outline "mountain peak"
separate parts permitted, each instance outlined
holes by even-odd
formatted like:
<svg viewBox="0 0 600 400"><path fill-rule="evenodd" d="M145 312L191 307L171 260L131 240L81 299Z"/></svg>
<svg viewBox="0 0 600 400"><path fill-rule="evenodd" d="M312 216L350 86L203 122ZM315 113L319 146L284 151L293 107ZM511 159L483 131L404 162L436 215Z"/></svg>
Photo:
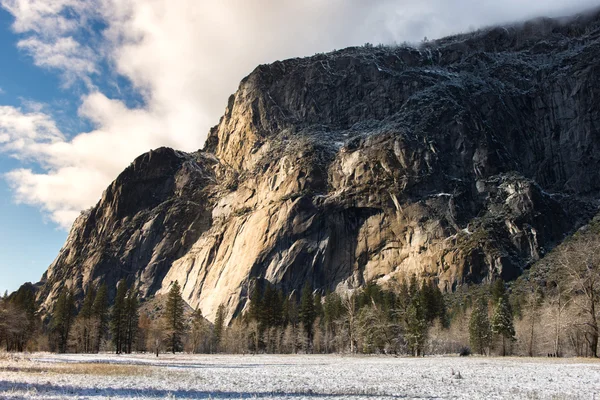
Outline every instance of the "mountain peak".
<svg viewBox="0 0 600 400"><path fill-rule="evenodd" d="M109 186L99 203L77 221L62 252L50 267L37 296L47 308L65 284L81 294L91 285L106 281L113 292L117 281L125 277L147 297L163 292L177 279L188 304L213 320L218 305L225 304L230 318L244 309L251 281L265 279L289 294L309 281L318 291L357 287L373 280L385 285L414 273L449 292L464 284L487 281L497 276L510 280L596 214L600 182L600 116L595 105L600 95L600 70L596 67L600 44L600 25L597 13L570 19L540 19L512 26L491 28L424 43L417 47L362 46L259 66L242 81L237 92L230 97L224 116L211 131L204 149L192 155L163 147L140 156Z"/></svg>

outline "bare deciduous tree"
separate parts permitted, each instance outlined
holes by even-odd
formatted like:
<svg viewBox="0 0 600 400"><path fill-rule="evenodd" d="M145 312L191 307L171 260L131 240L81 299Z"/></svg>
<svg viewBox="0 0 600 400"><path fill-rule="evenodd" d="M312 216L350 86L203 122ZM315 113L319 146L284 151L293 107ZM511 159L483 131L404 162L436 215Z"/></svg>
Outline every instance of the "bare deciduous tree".
<svg viewBox="0 0 600 400"><path fill-rule="evenodd" d="M357 339L356 330L358 311L354 295L352 294L347 294L342 297L342 304L345 310L345 314L343 324L346 330L347 330L350 347L350 352L353 353L355 352Z"/></svg>
<svg viewBox="0 0 600 400"><path fill-rule="evenodd" d="M571 297L583 320L581 324L583 335L593 357L597 357L598 342L600 334L598 323L598 312L600 308L600 237L592 234L577 238L566 245L559 258L559 270L564 274L565 288ZM559 303L559 308L566 306Z"/></svg>

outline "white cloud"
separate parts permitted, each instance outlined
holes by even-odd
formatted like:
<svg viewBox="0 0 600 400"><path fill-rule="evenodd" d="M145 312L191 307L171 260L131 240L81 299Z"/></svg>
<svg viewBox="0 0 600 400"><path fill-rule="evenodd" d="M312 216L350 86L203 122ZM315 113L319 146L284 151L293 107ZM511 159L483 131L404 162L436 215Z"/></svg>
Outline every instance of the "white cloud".
<svg viewBox="0 0 600 400"><path fill-rule="evenodd" d="M0 150L24 160L35 160L40 167L35 171L25 166L6 175L19 201L39 206L63 227L67 227L80 210L94 204L107 184L140 153L164 145L190 151L202 147L209 128L216 123L225 106L228 95L236 89L238 82L258 64L296 56L302 56L365 43L419 41L425 36L433 38L495 23L524 19L532 16L565 14L596 5L596 1L584 0L506 1L474 0L278 0L224 0L212 2L193 0L0 0L0 4L15 17L14 30L24 36L17 45L30 55L37 66L61 71L67 84L83 80L87 92L81 99L80 116L93 122L95 130L66 138L43 108L24 110L8 107L0 107ZM103 79L112 79L116 74L128 78L145 100L141 108L129 108L120 99L110 99L93 84ZM89 27L100 20L105 29L100 35ZM100 64L109 65L109 72L100 69Z"/></svg>
<svg viewBox="0 0 600 400"><path fill-rule="evenodd" d="M18 169L5 174L13 190L17 201L38 206L48 213L54 222L67 229L80 211L94 204L108 183L139 154L162 145L171 138L164 138L165 125L162 117L153 115L147 111L127 109L121 102L109 99L97 92L85 97L80 113L98 124L98 129L87 133L82 133L68 141L48 115L36 112L27 112L11 107L0 107L0 150L25 160L36 160L41 166L44 172L36 172L27 168ZM172 142L173 147L181 147L186 143Z"/></svg>
<svg viewBox="0 0 600 400"><path fill-rule="evenodd" d="M5 140L1 141L5 144L0 149L7 151L13 151L18 154L23 154L35 144L40 144L44 145L63 141L64 137L55 125L54 121L45 114L36 112L28 113L22 113L21 110L8 106L0 106L0 133Z"/></svg>
<svg viewBox="0 0 600 400"><path fill-rule="evenodd" d="M82 209L87 208L97 200L97 193L104 189L100 182L105 181L107 176L89 168L83 169L76 167L68 167L52 170L48 173L38 174L29 169L17 169L5 174L14 190L16 201L39 206L49 214L54 222L67 230Z"/></svg>
<svg viewBox="0 0 600 400"><path fill-rule="evenodd" d="M78 77L87 82L89 81L89 76L98 72L96 65L98 60L92 49L82 46L72 37L63 37L53 38L47 41L42 40L37 37L33 36L18 42L18 47L27 51L32 56L34 61L37 66L63 70L67 85L74 82Z"/></svg>
<svg viewBox="0 0 600 400"><path fill-rule="evenodd" d="M78 24L78 21L62 13L67 10L81 9L85 2L77 0L49 0L45 1L33 0L3 0L2 5L5 9L15 16L16 20L13 26L14 30L21 33L35 32L42 35L45 32L49 34L62 34L75 30Z"/></svg>

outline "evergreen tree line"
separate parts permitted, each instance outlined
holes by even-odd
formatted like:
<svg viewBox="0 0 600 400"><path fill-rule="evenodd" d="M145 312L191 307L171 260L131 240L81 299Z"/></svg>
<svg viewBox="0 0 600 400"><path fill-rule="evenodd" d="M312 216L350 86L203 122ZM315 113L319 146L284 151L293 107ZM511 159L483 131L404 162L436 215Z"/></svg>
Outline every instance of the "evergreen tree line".
<svg viewBox="0 0 600 400"><path fill-rule="evenodd" d="M490 285L473 285L444 296L433 280L420 280L415 274L405 281L388 280L384 288L370 282L362 288L343 293L323 293L307 285L299 292L286 293L267 282L254 284L245 311L231 321L223 305L219 306L214 323L207 322L200 310L191 310L183 300L179 284L174 282L167 297L164 309L157 315L140 314L137 293L122 280L118 285L113 305L109 308L107 287L90 288L85 294L77 314L74 295L68 289L61 292L51 312L49 324L42 324L37 314L33 287L25 285L15 293L0 299L0 342L7 351L48 350L60 352L139 351L155 352L228 353L386 353L415 355L458 353L462 354L544 356L598 356L600 305L600 223L564 243L527 271L517 281L507 284L498 278Z"/></svg>
<svg viewBox="0 0 600 400"><path fill-rule="evenodd" d="M409 281L400 283L398 290L384 289L374 283L367 284L363 289L355 291L344 296L337 293L327 293L323 296L308 285L304 286L299 296L295 293L285 294L267 282L263 287L256 285L251 295L248 310L241 319L234 321L233 325L242 325L244 329L237 329L248 337L234 340L237 343L247 343L247 350L251 352L286 353L306 352L329 353L337 352L400 353L422 354L428 331L436 321L442 326L447 327L448 321L444 297L438 287L431 281L425 281L419 284L414 274Z"/></svg>
<svg viewBox="0 0 600 400"><path fill-rule="evenodd" d="M47 337L46 345L33 346L30 350L48 350L58 352L95 353L101 351L114 351L118 353L170 351L174 353L184 351L196 353L230 352L241 353L314 353L356 352L367 353L405 353L418 356L425 353L430 330L434 327L448 331L450 320L444 298L438 287L431 281L418 282L414 274L409 281L400 283L395 289L384 289L372 283L345 296L335 293L328 293L323 296L308 285L304 286L299 296L295 293L286 294L267 282L263 287L256 285L251 295L247 312L226 326L225 306L219 306L214 324L208 323L199 309L186 314L185 305L178 282L174 282L169 292L162 315L151 319L146 313L140 316L138 293L123 280L118 283L113 306L109 307L107 286L90 287L84 297L78 314L74 294L65 288L56 299L45 333L36 314L33 290L21 290L10 299L4 298L1 304L0 334L9 351L23 351L27 342L38 332L38 337ZM21 310L14 315L26 315L29 326L18 329L16 324L11 332L6 314L11 310ZM478 348L486 347L489 336L483 327L482 341Z"/></svg>
<svg viewBox="0 0 600 400"><path fill-rule="evenodd" d="M123 279L117 284L115 297L112 306L109 304L108 287L104 284L97 287L89 287L83 298L78 312L74 293L66 287L60 292L51 310L47 323L42 323L35 300L35 291L32 285L26 284L13 294L0 297L0 345L4 346L6 351L51 351L61 353L71 352L78 353L96 353L102 351L113 351L118 354L125 353L168 350L173 352L186 350L197 352L213 352L215 339L206 339L215 334L219 335L215 327L203 318L201 312L195 312L191 317L189 331L184 310L184 304L177 281L173 286L168 296L164 313L154 320L146 314L140 315L139 309L140 305L137 291ZM224 320L224 308L220 307L222 325ZM191 348L183 348L190 342Z"/></svg>
<svg viewBox="0 0 600 400"><path fill-rule="evenodd" d="M169 351L246 353L342 353L388 353L413 355L458 353L462 354L542 356L597 356L600 310L600 224L559 247L515 282L507 284L498 277L489 285L469 285L455 293L443 295L433 280L419 280L415 274L406 281L389 280L384 289L372 282L359 289L342 294L334 292L322 294L307 285L299 292L286 293L267 282L253 285L246 311L226 325L225 307L219 306L214 325L207 322L198 310L187 321L180 307L168 306L166 314L177 316L163 319L171 328L163 329L163 343ZM183 304L179 287L175 282L169 295L169 303ZM173 340L173 331L178 337Z"/></svg>
<svg viewBox="0 0 600 400"><path fill-rule="evenodd" d="M174 353L182 351L192 353L214 353L220 351L219 345L226 331L225 320L225 307L222 305L218 307L214 324L209 323L203 316L200 308L194 311L188 310L186 313L186 304L182 297L179 284L176 280L172 285L168 294L164 310L161 316L152 320L146 314L142 318L138 329L141 333L137 351L144 351L153 352L158 356L163 350Z"/></svg>
<svg viewBox="0 0 600 400"><path fill-rule="evenodd" d="M138 308L139 307L137 291L127 285L126 280L121 280L118 284L110 321L110 331L116 354L125 353L131 353L133 350L133 345L137 338L139 321Z"/></svg>
<svg viewBox="0 0 600 400"><path fill-rule="evenodd" d="M179 307L167 307L166 315L173 315L169 310L178 310L175 317L163 318L163 340L158 340L168 351L253 353L342 353L388 353L413 355L458 353L462 354L544 356L597 356L600 331L597 323L600 316L600 220L556 249L517 280L508 284L498 277L489 285L467 286L455 293L443 295L434 280L419 280L416 275L402 281L389 280L384 289L372 282L357 290L340 293L320 293L307 285L299 292L286 293L267 282L262 285L256 283L250 293L248 306L243 314L227 324L224 306L219 306L214 325L207 322L198 310L187 319ZM179 285L175 282L169 295L169 302L182 304Z"/></svg>
<svg viewBox="0 0 600 400"><path fill-rule="evenodd" d="M514 317L503 280L496 280L492 286L490 291L491 299L491 303L485 294L478 297L472 310L469 322L469 337L472 350L482 355L488 355L493 344L494 338L499 339L501 346L500 355L504 356L507 355L507 344L515 340L515 331L513 321ZM490 316L490 307L491 309L491 319Z"/></svg>
<svg viewBox="0 0 600 400"><path fill-rule="evenodd" d="M34 288L30 283L22 286L17 292L10 296L6 292L0 300L0 346L3 346L6 351L15 351L20 352L33 349L39 347L38 341L44 341L44 337L39 334L41 323L37 315L37 311Z"/></svg>

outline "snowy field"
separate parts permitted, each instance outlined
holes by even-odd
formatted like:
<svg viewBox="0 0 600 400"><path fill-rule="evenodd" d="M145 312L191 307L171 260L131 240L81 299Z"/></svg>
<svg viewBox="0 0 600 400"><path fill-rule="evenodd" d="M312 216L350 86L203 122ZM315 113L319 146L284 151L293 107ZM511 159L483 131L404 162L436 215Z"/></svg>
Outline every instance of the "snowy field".
<svg viewBox="0 0 600 400"><path fill-rule="evenodd" d="M0 353L0 399L106 399L239 398L347 399L390 398L411 399L415 398L522 399L600 399L600 363L593 360L441 357L411 358L345 356L296 356L162 355L158 358L149 355L118 356L105 354L92 356L41 354L11 356Z"/></svg>

